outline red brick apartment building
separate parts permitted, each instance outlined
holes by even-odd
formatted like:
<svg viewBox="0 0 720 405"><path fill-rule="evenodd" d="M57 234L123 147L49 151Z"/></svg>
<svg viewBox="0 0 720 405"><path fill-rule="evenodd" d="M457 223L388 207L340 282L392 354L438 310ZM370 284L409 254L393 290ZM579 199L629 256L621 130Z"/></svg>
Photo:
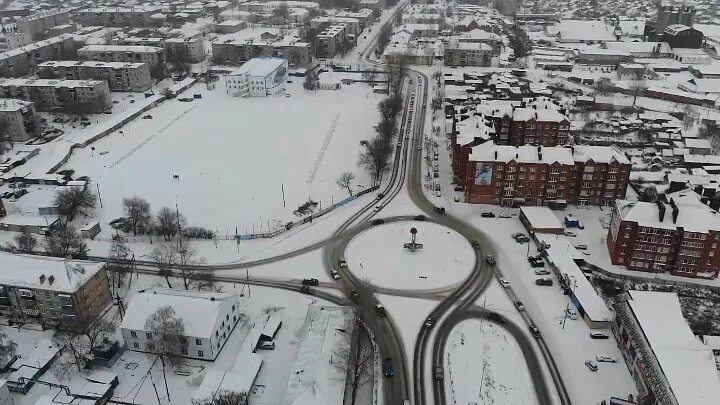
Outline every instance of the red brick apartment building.
<svg viewBox="0 0 720 405"><path fill-rule="evenodd" d="M495 108L491 105L478 106L478 111L482 111L482 114L491 126L493 126L497 134L495 143L506 145L519 145L530 144L546 146L566 145L570 131L570 123L565 115L553 108L536 108L532 106L525 108L502 105Z"/></svg>
<svg viewBox="0 0 720 405"><path fill-rule="evenodd" d="M472 148L472 152L469 156L465 176L465 202L504 205L546 205L550 203L566 204L610 206L616 198L624 199L630 171L630 163L620 149L613 147L596 146L548 147L527 145L519 146L497 145L492 142L487 142Z"/></svg>
<svg viewBox="0 0 720 405"><path fill-rule="evenodd" d="M607 240L607 245L613 264L626 266L630 270L653 272L668 272L674 275L690 277L717 278L720 267L720 217L708 207L700 204L685 205L686 198L679 206L671 199L672 204L641 202L632 202L618 199L614 205Z"/></svg>

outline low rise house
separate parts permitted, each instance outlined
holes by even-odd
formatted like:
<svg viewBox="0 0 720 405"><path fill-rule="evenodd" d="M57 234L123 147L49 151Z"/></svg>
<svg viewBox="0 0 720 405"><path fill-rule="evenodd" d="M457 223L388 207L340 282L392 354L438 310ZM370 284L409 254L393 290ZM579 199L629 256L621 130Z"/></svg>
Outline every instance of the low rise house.
<svg viewBox="0 0 720 405"><path fill-rule="evenodd" d="M184 335L177 337L179 343L173 355L203 360L215 360L237 324L245 316L239 312L238 294L162 288L150 288L136 293L128 306L121 328L124 341L130 350L154 353L157 349L157 337L146 325L147 319L161 307L170 306L175 312L175 316L183 321Z"/></svg>

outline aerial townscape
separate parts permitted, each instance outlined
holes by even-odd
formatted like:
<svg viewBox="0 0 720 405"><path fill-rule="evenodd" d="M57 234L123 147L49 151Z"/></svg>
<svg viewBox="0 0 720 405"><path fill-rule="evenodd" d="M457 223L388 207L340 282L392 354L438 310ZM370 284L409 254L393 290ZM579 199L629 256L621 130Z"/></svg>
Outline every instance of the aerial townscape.
<svg viewBox="0 0 720 405"><path fill-rule="evenodd" d="M720 2L714 0L49 0L0 0L0 405L720 405Z"/></svg>

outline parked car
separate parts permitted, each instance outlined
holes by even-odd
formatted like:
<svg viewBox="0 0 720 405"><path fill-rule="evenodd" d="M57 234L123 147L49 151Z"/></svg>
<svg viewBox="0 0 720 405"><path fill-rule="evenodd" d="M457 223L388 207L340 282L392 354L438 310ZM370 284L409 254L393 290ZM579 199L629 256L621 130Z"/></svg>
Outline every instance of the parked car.
<svg viewBox="0 0 720 405"><path fill-rule="evenodd" d="M545 269L538 269L534 271L535 275L549 275L550 273L550 271Z"/></svg>
<svg viewBox="0 0 720 405"><path fill-rule="evenodd" d="M311 286L315 286L319 285L319 280L315 278L307 278L302 280L302 284L304 285Z"/></svg>
<svg viewBox="0 0 720 405"><path fill-rule="evenodd" d="M495 218L495 214L491 212L483 212L481 215L481 217L486 218Z"/></svg>
<svg viewBox="0 0 720 405"><path fill-rule="evenodd" d="M535 280L536 285L543 286L552 286L553 284L553 280L549 278L539 278Z"/></svg>
<svg viewBox="0 0 720 405"><path fill-rule="evenodd" d="M358 302L360 298L359 293L357 290L351 290L350 295L352 301L357 302Z"/></svg>
<svg viewBox="0 0 720 405"><path fill-rule="evenodd" d="M274 350L275 348L275 343L271 341L263 341L258 344L258 349L263 350Z"/></svg>
<svg viewBox="0 0 720 405"><path fill-rule="evenodd" d="M514 239L518 243L528 243L530 240L527 236L523 235Z"/></svg>
<svg viewBox="0 0 720 405"><path fill-rule="evenodd" d="M464 187L460 186L455 186L453 191L460 192L464 191Z"/></svg>
<svg viewBox="0 0 720 405"><path fill-rule="evenodd" d="M587 368L594 372L595 372L598 370L598 366L593 361L589 360L587 361L585 361L585 366L586 364Z"/></svg>
<svg viewBox="0 0 720 405"><path fill-rule="evenodd" d="M520 301L514 301L514 304L518 310L519 311L524 311L525 309L524 304Z"/></svg>
<svg viewBox="0 0 720 405"><path fill-rule="evenodd" d="M525 234L521 232L518 232L511 234L511 238L516 239L521 236L525 236Z"/></svg>
<svg viewBox="0 0 720 405"><path fill-rule="evenodd" d="M541 258L540 260L531 260L530 263L531 267L536 268L544 267L544 262Z"/></svg>
<svg viewBox="0 0 720 405"><path fill-rule="evenodd" d="M491 255L486 255L485 260L486 258L486 262L490 265L492 265L496 264L496 262L495 258Z"/></svg>
<svg viewBox="0 0 720 405"><path fill-rule="evenodd" d="M510 287L510 283L505 279L504 278L500 278L499 282L504 288L508 288Z"/></svg>
<svg viewBox="0 0 720 405"><path fill-rule="evenodd" d="M376 226L379 225L384 224L385 221L382 219L374 219L371 223Z"/></svg>
<svg viewBox="0 0 720 405"><path fill-rule="evenodd" d="M564 231L564 235L570 237L576 237L577 235L576 233L569 231Z"/></svg>
<svg viewBox="0 0 720 405"><path fill-rule="evenodd" d="M471 246L476 249L479 249L480 247L480 246L479 242L475 241L471 241Z"/></svg>
<svg viewBox="0 0 720 405"><path fill-rule="evenodd" d="M507 212L504 212L499 214L499 218L511 218L511 214Z"/></svg>
<svg viewBox="0 0 720 405"><path fill-rule="evenodd" d="M414 218L414 220L419 221L424 221L426 220L426 216L424 215L416 215Z"/></svg>
<svg viewBox="0 0 720 405"><path fill-rule="evenodd" d="M542 335L541 334L539 330L534 323L531 323L529 326L530 331L532 335L536 338L538 338Z"/></svg>
<svg viewBox="0 0 720 405"><path fill-rule="evenodd" d="M390 377L394 376L395 373L394 366L393 362L391 358L385 358L383 362L383 373L385 377Z"/></svg>
<svg viewBox="0 0 720 405"><path fill-rule="evenodd" d="M589 331L589 336L593 339L609 339L609 335L605 333L592 331L590 333Z"/></svg>
<svg viewBox="0 0 720 405"><path fill-rule="evenodd" d="M434 369L434 375L436 380L440 380L439 381L444 379L444 371L442 366L440 365L436 365Z"/></svg>
<svg viewBox="0 0 720 405"><path fill-rule="evenodd" d="M387 316L387 312L385 307L381 304L376 304L375 306L376 312L379 317L385 317Z"/></svg>
<svg viewBox="0 0 720 405"><path fill-rule="evenodd" d="M574 247L579 250L587 250L588 248L589 247L585 244L575 244Z"/></svg>
<svg viewBox="0 0 720 405"><path fill-rule="evenodd" d="M4 198L7 199L12 198L13 194L13 192L9 191L7 191L1 194L0 193L0 198Z"/></svg>
<svg viewBox="0 0 720 405"><path fill-rule="evenodd" d="M567 308L566 311L567 315L571 320L575 320L578 318L578 314L575 310L571 308Z"/></svg>
<svg viewBox="0 0 720 405"><path fill-rule="evenodd" d="M332 278L336 280L340 279L340 276L337 270L333 269L330 270Z"/></svg>
<svg viewBox="0 0 720 405"><path fill-rule="evenodd" d="M434 211L440 213L440 214L444 214L445 213L445 209L446 208L442 207L435 206L434 209Z"/></svg>
<svg viewBox="0 0 720 405"><path fill-rule="evenodd" d="M16 190L13 194L13 196L16 200L17 199L21 197L26 194L28 194L28 190L23 188Z"/></svg>
<svg viewBox="0 0 720 405"><path fill-rule="evenodd" d="M599 354L597 355L596 356L596 361L599 362L611 362L613 363L617 361L615 358L605 354Z"/></svg>
<svg viewBox="0 0 720 405"><path fill-rule="evenodd" d="M142 119L152 119L153 117L152 115L148 114L143 116L142 115Z"/></svg>
<svg viewBox="0 0 720 405"><path fill-rule="evenodd" d="M428 317L424 325L427 328L431 328L434 324L435 321L433 317Z"/></svg>

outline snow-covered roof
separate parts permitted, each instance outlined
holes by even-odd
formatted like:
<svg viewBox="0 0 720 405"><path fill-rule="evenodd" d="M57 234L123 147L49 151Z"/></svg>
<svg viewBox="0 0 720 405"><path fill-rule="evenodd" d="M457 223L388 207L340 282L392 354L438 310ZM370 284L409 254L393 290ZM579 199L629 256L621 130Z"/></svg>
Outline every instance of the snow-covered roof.
<svg viewBox="0 0 720 405"><path fill-rule="evenodd" d="M610 163L614 160L621 164L630 164L630 162L625 155L622 150L616 147L610 146L577 145L573 147L573 157L576 162L585 162L592 160L596 163Z"/></svg>
<svg viewBox="0 0 720 405"><path fill-rule="evenodd" d="M66 60L64 61L49 61L38 64L38 68L49 67L71 67L75 66L90 67L105 67L115 69L137 69L143 67L146 63L128 62L114 62L92 61L82 61Z"/></svg>
<svg viewBox="0 0 720 405"><path fill-rule="evenodd" d="M677 293L648 291L628 291L631 298L628 302L673 392L678 404L707 405L716 404L720 394L720 385L712 351L695 337L682 313Z"/></svg>
<svg viewBox="0 0 720 405"><path fill-rule="evenodd" d="M525 121L534 120L540 122L559 122L568 121L567 117L554 109L542 108L537 109L533 108L516 108L513 112L513 121Z"/></svg>
<svg viewBox="0 0 720 405"><path fill-rule="evenodd" d="M0 284L28 288L73 293L104 268L105 263L80 260L69 260L61 258L4 253L0 253ZM53 279L51 284L50 279L51 275Z"/></svg>
<svg viewBox="0 0 720 405"><path fill-rule="evenodd" d="M0 102L0 111L7 112L13 111L17 111L22 109L33 104L32 102L16 99L2 99Z"/></svg>
<svg viewBox="0 0 720 405"><path fill-rule="evenodd" d="M270 74L279 68L288 61L282 58L266 57L261 58L253 58L244 63L241 67L229 74L231 76L257 76L264 77Z"/></svg>
<svg viewBox="0 0 720 405"><path fill-rule="evenodd" d="M163 52L163 49L158 47L134 45L88 45L78 49L78 52L124 52L147 53L158 53Z"/></svg>
<svg viewBox="0 0 720 405"><path fill-rule="evenodd" d="M712 149L712 144L710 139L686 139L685 142L685 146L688 148L695 148Z"/></svg>
<svg viewBox="0 0 720 405"><path fill-rule="evenodd" d="M528 206L520 208L521 214L525 216L534 230L539 229L563 229L563 225L554 213L548 207L540 206Z"/></svg>
<svg viewBox="0 0 720 405"><path fill-rule="evenodd" d="M668 43L664 42L608 42L603 45L606 49L627 52L631 54L638 53L651 53L658 51L657 53L670 53L671 49Z"/></svg>
<svg viewBox="0 0 720 405"><path fill-rule="evenodd" d="M212 397L221 391L228 391L240 393L249 393L260 369L263 361L259 354L250 352L242 355L242 361L243 367L235 367L233 371L223 371L211 369L208 370L200 386L193 393L193 399L199 401Z"/></svg>
<svg viewBox="0 0 720 405"><path fill-rule="evenodd" d="M469 159L470 161L483 162L506 162L514 161L520 163L544 163L548 164L557 163L568 165L574 165L572 153L569 148L559 147L536 147L532 145L513 146L509 145L497 145L490 141L477 146L473 147Z"/></svg>
<svg viewBox="0 0 720 405"><path fill-rule="evenodd" d="M616 39L613 33L614 27L601 20L562 20L559 25L558 28L560 38L565 41L576 41L580 42L589 41L615 41Z"/></svg>
<svg viewBox="0 0 720 405"><path fill-rule="evenodd" d="M485 140L490 139L491 135L495 133L494 128L487 126L482 117L478 115L474 115L465 120L457 122L456 129L458 133L456 136L456 142L460 145L465 145L473 141L477 138Z"/></svg>
<svg viewBox="0 0 720 405"><path fill-rule="evenodd" d="M619 20L619 26L623 34L623 35L640 36L644 35L645 27L645 21L639 20Z"/></svg>
<svg viewBox="0 0 720 405"><path fill-rule="evenodd" d="M145 330L145 325L147 318L163 306L169 306L173 308L177 317L182 318L185 330L185 336L200 338L211 338L221 307L227 303L232 302L232 305L237 305L237 294L162 288L151 288L136 293L131 300L122 323L122 329L141 331Z"/></svg>
<svg viewBox="0 0 720 405"><path fill-rule="evenodd" d="M720 218L717 214L713 214L708 207L692 205L682 205L678 204L679 211L677 219L673 224L672 214L673 208L669 205L665 204L666 211L662 221L660 221L658 208L655 203L637 201L617 200L616 204L619 210L621 219L625 221L635 222L640 226L662 229L674 230L682 227L684 231L693 232L706 233L711 230L720 232Z"/></svg>
<svg viewBox="0 0 720 405"><path fill-rule="evenodd" d="M5 79L0 77L0 86L12 86L19 87L26 86L33 87L80 88L95 88L96 86L106 84L106 81L88 79L78 80L50 79L36 79L14 78Z"/></svg>

